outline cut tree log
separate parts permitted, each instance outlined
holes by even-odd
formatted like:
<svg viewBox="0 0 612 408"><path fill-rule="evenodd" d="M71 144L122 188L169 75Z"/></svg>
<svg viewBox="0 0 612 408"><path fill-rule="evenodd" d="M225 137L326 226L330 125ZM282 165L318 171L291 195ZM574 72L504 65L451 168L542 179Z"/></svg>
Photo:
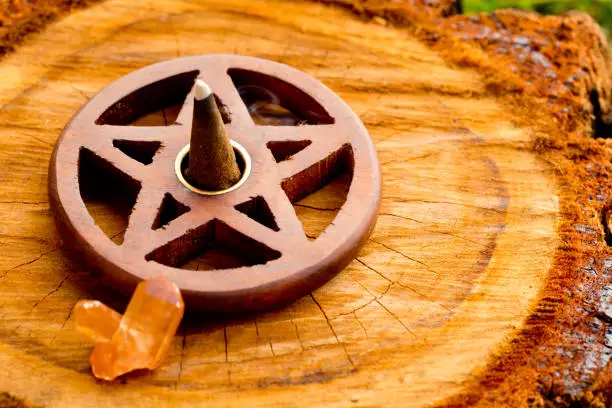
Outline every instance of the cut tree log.
<svg viewBox="0 0 612 408"><path fill-rule="evenodd" d="M327 1L323 4L269 0L158 0L147 2L108 0L69 15L31 37L0 62L0 156L2 184L0 190L0 393L0 405L65 406L340 406L506 406L582 404L586 406L611 406L612 251L608 245L612 147L606 136L606 117L610 107L610 76L606 41L593 21L579 14L548 18L512 11L474 17L452 16L457 7L447 0L430 6L381 1ZM47 164L56 139L73 114L105 85L138 68L170 58L213 53L233 53L261 57L292 65L316 77L341 96L363 120L376 144L383 171L383 200L376 230L355 261L327 285L282 310L243 316L187 315L162 368L152 373L138 373L111 384L98 383L89 373L89 345L75 333L71 309L78 299L95 298L123 311L127 300L99 284L99 277L68 258L53 224L47 198ZM342 177L294 205L308 236L317 237L333 219L348 181ZM84 191L84 199L99 226L118 243L131 207L102 205L96 191ZM167 123L176 111L171 107L140 120ZM207 260L197 259L185 267L205 269ZM170 214L185 210L169 199Z"/></svg>

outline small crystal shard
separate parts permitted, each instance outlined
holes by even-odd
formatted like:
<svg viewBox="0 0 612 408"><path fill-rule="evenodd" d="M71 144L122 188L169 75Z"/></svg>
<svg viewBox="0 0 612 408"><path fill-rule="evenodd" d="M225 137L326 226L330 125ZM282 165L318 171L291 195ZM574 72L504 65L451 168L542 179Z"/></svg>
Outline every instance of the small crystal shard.
<svg viewBox="0 0 612 408"><path fill-rule="evenodd" d="M152 370L159 367L167 352L184 313L184 304L179 288L166 276L158 276L142 282L138 285L123 316L99 302L91 301L79 302L76 307L77 329L88 336L95 344L91 357L92 373L99 379L111 380L130 371L144 368Z"/></svg>
<svg viewBox="0 0 612 408"><path fill-rule="evenodd" d="M82 300L76 303L74 311L76 319L76 326L78 331L89 338L95 344L109 342L119 326L122 315L98 301L90 300Z"/></svg>

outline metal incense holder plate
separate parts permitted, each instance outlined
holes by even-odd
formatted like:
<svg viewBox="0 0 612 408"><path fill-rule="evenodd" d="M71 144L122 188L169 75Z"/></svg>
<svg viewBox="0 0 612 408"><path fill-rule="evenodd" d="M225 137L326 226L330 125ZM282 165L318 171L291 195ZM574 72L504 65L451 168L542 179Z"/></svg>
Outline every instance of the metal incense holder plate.
<svg viewBox="0 0 612 408"><path fill-rule="evenodd" d="M235 190L244 184L250 175L252 166L250 156L244 147L239 144L236 141L232 140L230 142L235 152L236 156L243 165L241 178L235 184L228 188L221 190L212 191L199 188L185 178L186 159L188 157L190 145L185 146L178 154L174 164L175 173L182 184L191 191L199 194L211 196L225 194Z"/></svg>
<svg viewBox="0 0 612 408"><path fill-rule="evenodd" d="M153 65L132 73L109 85L87 103L65 128L55 147L49 169L49 190L51 206L59 229L66 243L92 267L102 272L113 286L129 294L140 280L164 273L181 288L188 307L228 312L262 310L288 303L316 289L344 268L354 257L373 229L381 198L381 175L376 152L366 129L351 109L334 93L315 79L291 67L262 59L229 55L213 55L177 59ZM188 148L193 111L193 86L197 77L208 83L223 114L227 133L240 157L244 151L241 182L225 191L210 195L188 188L188 183L180 178L181 164ZM332 179L347 172L352 176L346 200L333 222L314 240L309 240L292 204L323 187ZM133 198L122 242L113 241L94 221L83 198L84 191L96 190L103 177L112 179L111 187ZM263 94L274 93L276 102L302 119L298 126L256 125L238 89ZM207 270L185 269L185 264L202 253L216 248L222 248L246 260L246 266ZM161 125L133 125L137 118L176 105L177 115Z"/></svg>

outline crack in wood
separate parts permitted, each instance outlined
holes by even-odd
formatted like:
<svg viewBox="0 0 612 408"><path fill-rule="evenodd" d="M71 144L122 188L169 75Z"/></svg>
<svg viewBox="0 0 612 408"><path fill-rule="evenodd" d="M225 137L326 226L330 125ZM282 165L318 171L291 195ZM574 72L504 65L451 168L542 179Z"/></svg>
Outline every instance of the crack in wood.
<svg viewBox="0 0 612 408"><path fill-rule="evenodd" d="M227 329L227 325L224 325L224 333L225 351L225 359L226 363L229 363L228 348L229 345L228 340Z"/></svg>
<svg viewBox="0 0 612 408"><path fill-rule="evenodd" d="M77 87L72 83L70 83L70 86L82 96L85 100L85 102L89 101L90 97L82 90Z"/></svg>
<svg viewBox="0 0 612 408"><path fill-rule="evenodd" d="M290 320L294 327L295 333L302 353L304 350L304 349L301 338L299 334L299 330L297 325L293 319L294 318L290 317Z"/></svg>
<svg viewBox="0 0 612 408"><path fill-rule="evenodd" d="M449 312L453 313L453 310L447 306L430 298L426 295L422 293L407 285L405 285L400 282L394 282L400 287L411 291L425 299L435 304Z"/></svg>
<svg viewBox="0 0 612 408"><path fill-rule="evenodd" d="M394 318L405 328L407 332L416 337L416 334L406 326L406 325L400 318L377 299L376 298L376 302L384 309Z"/></svg>
<svg viewBox="0 0 612 408"><path fill-rule="evenodd" d="M0 279L4 278L10 272L18 269L25 266L30 265L38 261L48 254L55 252L59 250L63 247L63 244L55 248L42 253L35 258L29 261L24 262L9 269L4 271L4 274L0 276ZM47 242L45 241L41 241L45 243Z"/></svg>
<svg viewBox="0 0 612 408"><path fill-rule="evenodd" d="M227 365L227 377L228 385L231 385L232 381L231 380L231 363L229 362L229 358L228 349L229 345L227 331L227 324L224 324L224 332L225 352L225 361Z"/></svg>
<svg viewBox="0 0 612 408"><path fill-rule="evenodd" d="M361 321L358 317L355 311L352 313L354 317L357 322L361 327L364 332L366 339L369 339L369 336L367 331L365 327Z"/></svg>
<svg viewBox="0 0 612 408"><path fill-rule="evenodd" d="M327 211L332 212L341 210L340 209L340 207L336 208L325 208L308 205L303 204L299 204L295 203L297 204L292 204L296 207L306 208L309 209L321 211Z"/></svg>
<svg viewBox="0 0 612 408"><path fill-rule="evenodd" d="M387 277L385 275L374 268L365 263L364 261L359 258L355 258L355 260L364 266L368 269L374 272L380 276L384 279L391 283L394 283L394 281L393 281Z"/></svg>
<svg viewBox="0 0 612 408"><path fill-rule="evenodd" d="M397 203L406 203L415 202L429 204L444 204L460 206L471 208L474 208L480 210L493 212L504 215L507 211L504 209L500 209L484 207L472 204L462 203L447 201L430 200L416 199L412 199L394 198L390 197L391 200Z"/></svg>
<svg viewBox="0 0 612 408"><path fill-rule="evenodd" d="M13 204L32 205L38 205L49 204L49 202L47 201L38 201L34 202L24 201L0 201L0 204Z"/></svg>
<svg viewBox="0 0 612 408"><path fill-rule="evenodd" d="M72 271L69 272L63 277L59 284L40 299L34 304L31 310L33 311L35 309L46 299L59 291L67 280L72 276Z"/></svg>
<svg viewBox="0 0 612 408"><path fill-rule="evenodd" d="M371 238L369 240L380 245L387 249L400 255L407 259L423 266L429 271L437 275L441 275L439 273L434 270L429 266L423 262L419 260L412 258L409 256L400 251L390 247L387 245Z"/></svg>
<svg viewBox="0 0 612 408"><path fill-rule="evenodd" d="M347 348L345 343L340 341L337 334L332 325L330 320L322 307L311 292L310 296L319 309L323 315L338 344L341 345L350 364L356 370L357 368L352 358L348 352Z"/></svg>
<svg viewBox="0 0 612 408"><path fill-rule="evenodd" d="M372 298L366 303L356 308L349 312L337 314L333 319L334 320L339 317L348 315L356 313L356 312L365 308L381 298L386 295L394 283L390 281L391 282L379 296L376 296L369 291L362 283L354 279L353 279L356 283L360 285Z"/></svg>
<svg viewBox="0 0 612 408"><path fill-rule="evenodd" d="M365 307L374 302L374 300L380 300L390 289L394 284L404 289L410 290L412 292L450 312L453 311L449 307L431 299L424 294L407 285L402 284L400 281L404 274L404 271L397 280L393 280L389 279L383 274L374 268L368 265L360 259L356 257L356 260L370 270L376 273L390 283L387 287L382 294L377 297L372 294L367 288L362 285L359 281L355 280L361 286L370 294L376 298L366 304L361 306L353 311L354 312L359 310ZM342 315L350 314L346 313Z"/></svg>
<svg viewBox="0 0 612 408"><path fill-rule="evenodd" d="M460 235L445 231L439 231L428 229L424 229L425 231L430 232L436 234L440 234L449 236L469 242L477 245L481 245L481 243L471 239L464 237Z"/></svg>
<svg viewBox="0 0 612 408"><path fill-rule="evenodd" d="M431 152L418 156L417 156L406 158L395 158L381 163L381 167L384 168L388 166L389 164L397 162L403 162L401 163L408 162L418 160L430 157L437 153L438 152ZM384 138L383 141L388 139L389 138ZM382 142L377 142L378 145Z"/></svg>
<svg viewBox="0 0 612 408"><path fill-rule="evenodd" d="M50 346L53 345L58 336L59 333L64 330L67 323L70 319L74 311L74 309L79 300L81 300L83 296L82 295L77 298L77 299L73 305L70 309L64 320L60 329L55 333L53 338L52 339L49 344Z"/></svg>
<svg viewBox="0 0 612 408"><path fill-rule="evenodd" d="M5 277L9 272L34 263L41 259L41 258L45 255L41 253L35 258L29 261L27 261L16 266L10 269L6 270L4 274L1 276L0 277L1 278Z"/></svg>
<svg viewBox="0 0 612 408"><path fill-rule="evenodd" d="M184 355L186 344L187 326L186 322L183 328L182 337L181 349L179 365L179 371L177 376L177 380L174 388L177 389L181 381L184 365Z"/></svg>
<svg viewBox="0 0 612 408"><path fill-rule="evenodd" d="M425 222L412 218L398 215L390 213L379 213L379 216L388 216L395 217L406 220L415 222L421 224L426 224Z"/></svg>
<svg viewBox="0 0 612 408"><path fill-rule="evenodd" d="M175 14L167 14L166 16L168 17L171 29L172 30L175 42L177 57L181 58L182 54L180 48L179 42L179 38L174 22L174 18Z"/></svg>

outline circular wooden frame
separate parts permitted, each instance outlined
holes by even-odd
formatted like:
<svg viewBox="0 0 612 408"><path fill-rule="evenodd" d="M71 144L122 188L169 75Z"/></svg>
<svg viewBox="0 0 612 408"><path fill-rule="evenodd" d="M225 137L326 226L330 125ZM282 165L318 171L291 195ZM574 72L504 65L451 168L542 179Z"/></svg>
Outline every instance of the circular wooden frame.
<svg viewBox="0 0 612 408"><path fill-rule="evenodd" d="M50 166L49 189L51 205L58 227L66 241L80 252L88 263L105 273L120 290L129 293L138 281L160 274L167 274L182 290L188 307L224 311L262 310L289 302L316 289L345 267L354 257L373 229L381 198L381 175L376 152L365 128L356 115L337 95L313 78L291 67L257 58L227 55L213 55L177 59L153 65L127 75L107 87L89 101L66 127L55 147ZM117 102L154 83L187 72L197 72L197 76L210 84L217 97L231 112L227 128L229 137L243 145L252 157L252 174L240 188L227 194L211 197L195 194L184 187L174 173L174 161L188 139L192 111L192 93L187 94L175 125L160 127L135 127L110 125L99 120ZM130 218L123 243L119 246L112 242L95 223L87 210L79 191L79 172L80 158L84 150L135 186L138 196ZM314 114L314 123L298 126L255 126L229 74L232 69L257 80L272 81L287 102ZM319 188L334 174L342 170L352 172L352 179L346 202L328 228L314 241L308 241L291 203ZM183 270L173 267L195 250L219 240L253 257L265 257L258 264L241 268L206 271ZM118 139L133 141L159 141L162 146L151 164L146 166L121 153L112 143ZM164 227L153 231L151 225L167 192L189 207L189 211ZM278 231L261 224L235 208L257 197L264 199L273 214ZM287 160L277 162L266 145L271 141L311 141L310 145Z"/></svg>

